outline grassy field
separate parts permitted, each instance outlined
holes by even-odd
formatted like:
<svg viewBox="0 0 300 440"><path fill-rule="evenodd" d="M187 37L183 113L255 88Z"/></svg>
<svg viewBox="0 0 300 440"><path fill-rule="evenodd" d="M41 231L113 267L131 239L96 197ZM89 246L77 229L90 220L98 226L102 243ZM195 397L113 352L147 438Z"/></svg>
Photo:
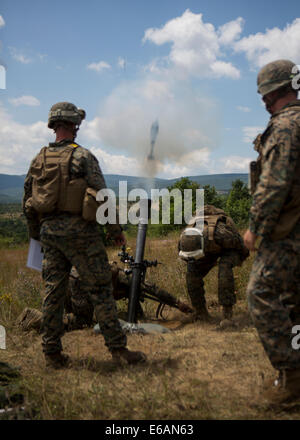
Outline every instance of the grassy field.
<svg viewBox="0 0 300 440"><path fill-rule="evenodd" d="M300 410L275 412L269 409L261 394L263 380L272 377L274 373L247 313L245 291L253 257L252 255L241 268L235 268L236 291L238 300L235 309L236 327L220 331L217 324L221 318L221 310L217 302L217 268L213 269L205 279L206 296L210 313L216 322L207 324L193 322L185 315L170 309L165 312L166 322L159 322L174 329L169 334L128 335L128 346L132 349L142 349L149 359L145 365L133 366L115 366L101 336L95 335L92 328L66 333L63 338L64 351L72 357L72 366L64 370L46 370L41 347L41 337L35 331L25 334L16 328L15 320L25 306L41 308L43 289L40 273L26 268L27 246L13 249L1 249L0 276L0 323L7 329L7 349L0 351L1 359L21 368L23 389L28 407L34 419L87 419L91 420L136 419L184 420L211 419L300 419ZM177 259L177 237L169 236L165 239L149 239L146 246L146 258L153 259L158 258L163 264L150 270L147 277L183 300L188 301L185 283L185 264ZM149 322L155 322L155 307L149 301L144 307ZM110 260L116 259L118 249L108 248ZM133 239L128 242L134 252ZM125 309L121 301L118 307Z"/></svg>

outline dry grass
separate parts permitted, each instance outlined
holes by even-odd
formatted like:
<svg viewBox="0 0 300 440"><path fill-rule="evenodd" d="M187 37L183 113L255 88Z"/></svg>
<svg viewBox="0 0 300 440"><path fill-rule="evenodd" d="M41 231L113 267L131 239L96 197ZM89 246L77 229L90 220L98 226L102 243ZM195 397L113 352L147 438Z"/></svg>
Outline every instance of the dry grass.
<svg viewBox="0 0 300 440"><path fill-rule="evenodd" d="M25 268L26 253L26 248L1 251L0 276L0 323L7 327L7 349L0 352L1 359L21 367L22 381L28 407L33 409L33 419L99 419L103 420L124 419L158 419L162 420L175 419L300 419L300 411L276 413L270 410L260 394L263 377L271 377L274 373L266 357L256 332L249 319L245 299L245 291L252 259L248 259L242 268L235 269L238 302L235 308L236 329L217 331L216 324L193 323L179 312L170 310L166 312L167 324L181 323L178 329L166 334L128 335L128 346L132 349L142 349L148 356L147 364L139 366L114 366L101 336L96 336L91 328L66 334L63 338L64 351L72 357L72 365L70 369L49 372L45 369L40 336L33 332L28 334L20 333L14 326L15 319L24 306L36 306L41 304L42 285L40 274ZM148 277L182 299L187 300L185 281L185 265L177 259L176 237L170 237L161 240L157 239L147 240L146 257L150 259L158 258L163 264L149 271ZM206 278L207 301L211 313L217 320L221 318L221 311L217 303L217 274L215 268ZM149 301L144 307L149 319L154 319L156 309ZM117 249L109 249L110 259L117 259Z"/></svg>

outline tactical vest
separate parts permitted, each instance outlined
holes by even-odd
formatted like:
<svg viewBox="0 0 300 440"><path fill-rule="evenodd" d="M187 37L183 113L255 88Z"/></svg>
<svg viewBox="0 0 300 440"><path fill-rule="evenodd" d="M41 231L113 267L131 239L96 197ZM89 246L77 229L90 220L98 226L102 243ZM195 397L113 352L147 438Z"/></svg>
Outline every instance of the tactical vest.
<svg viewBox="0 0 300 440"><path fill-rule="evenodd" d="M288 194L284 204L281 210L276 224L273 230L271 235L271 239L275 241L283 239L289 235L289 234L294 228L300 219L300 153L294 170L294 177ZM300 148L300 144L298 147Z"/></svg>
<svg viewBox="0 0 300 440"><path fill-rule="evenodd" d="M215 236L215 230L218 223L220 220L226 224L227 220L227 217L224 211L209 205L205 205L204 226L203 234L204 238L204 250L205 254L208 253L219 253L222 248L215 241L214 234ZM195 227L197 222L198 216L193 218L189 224L190 227Z"/></svg>
<svg viewBox="0 0 300 440"><path fill-rule="evenodd" d="M288 196L281 210L276 224L271 234L271 239L275 241L283 239L291 232L299 221L300 217L300 155L298 155L298 161L295 167L294 176ZM272 129L272 122L270 122L267 128L262 135L259 135L254 142L255 144L255 149L259 152L259 156L257 160L257 165L254 189L253 194L258 183L262 170L263 165L265 158L271 151L263 151L265 142Z"/></svg>
<svg viewBox="0 0 300 440"><path fill-rule="evenodd" d="M30 172L32 176L32 196L26 202L26 207L32 208L41 215L56 212L68 212L74 214L81 214L84 196L87 185L86 181L82 178L74 179L70 180L70 167L73 151L79 146L76 144L71 144L51 152L48 147L43 147L31 165Z"/></svg>
<svg viewBox="0 0 300 440"><path fill-rule="evenodd" d="M298 161L295 168L294 175L295 176L293 181L288 195L286 201L281 210L277 223L274 228L271 235L271 239L275 241L280 240L288 236L288 235L294 228L300 219L300 154L298 157Z"/></svg>

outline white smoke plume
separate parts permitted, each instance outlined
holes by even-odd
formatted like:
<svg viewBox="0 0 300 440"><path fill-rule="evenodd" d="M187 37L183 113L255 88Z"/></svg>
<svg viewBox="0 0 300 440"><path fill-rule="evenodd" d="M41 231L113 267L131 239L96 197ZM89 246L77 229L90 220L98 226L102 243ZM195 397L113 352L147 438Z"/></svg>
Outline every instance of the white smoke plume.
<svg viewBox="0 0 300 440"><path fill-rule="evenodd" d="M84 134L92 140L98 140L110 151L122 152L139 160L140 168L136 173L151 176L158 174L164 163L169 162L184 167L185 159L190 152L196 151L200 170L203 165L199 153L203 152L203 160L207 159L207 153L217 146L220 138L219 133L220 119L216 102L206 96L200 90L196 90L186 82L177 82L149 79L145 79L138 82L124 83L112 92L100 108L100 116L83 125ZM156 140L155 147L155 160L146 160L150 150L149 131L156 117L159 121L159 135Z"/></svg>

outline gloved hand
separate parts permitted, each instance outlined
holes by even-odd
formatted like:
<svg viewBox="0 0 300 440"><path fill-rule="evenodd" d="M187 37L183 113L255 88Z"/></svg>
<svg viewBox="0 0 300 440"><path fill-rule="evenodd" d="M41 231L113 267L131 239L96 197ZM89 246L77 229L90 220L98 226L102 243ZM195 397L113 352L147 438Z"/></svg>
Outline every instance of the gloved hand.
<svg viewBox="0 0 300 440"><path fill-rule="evenodd" d="M116 246L120 246L120 247L124 245L126 245L126 240L125 236L122 231L119 235L113 238L114 241Z"/></svg>

